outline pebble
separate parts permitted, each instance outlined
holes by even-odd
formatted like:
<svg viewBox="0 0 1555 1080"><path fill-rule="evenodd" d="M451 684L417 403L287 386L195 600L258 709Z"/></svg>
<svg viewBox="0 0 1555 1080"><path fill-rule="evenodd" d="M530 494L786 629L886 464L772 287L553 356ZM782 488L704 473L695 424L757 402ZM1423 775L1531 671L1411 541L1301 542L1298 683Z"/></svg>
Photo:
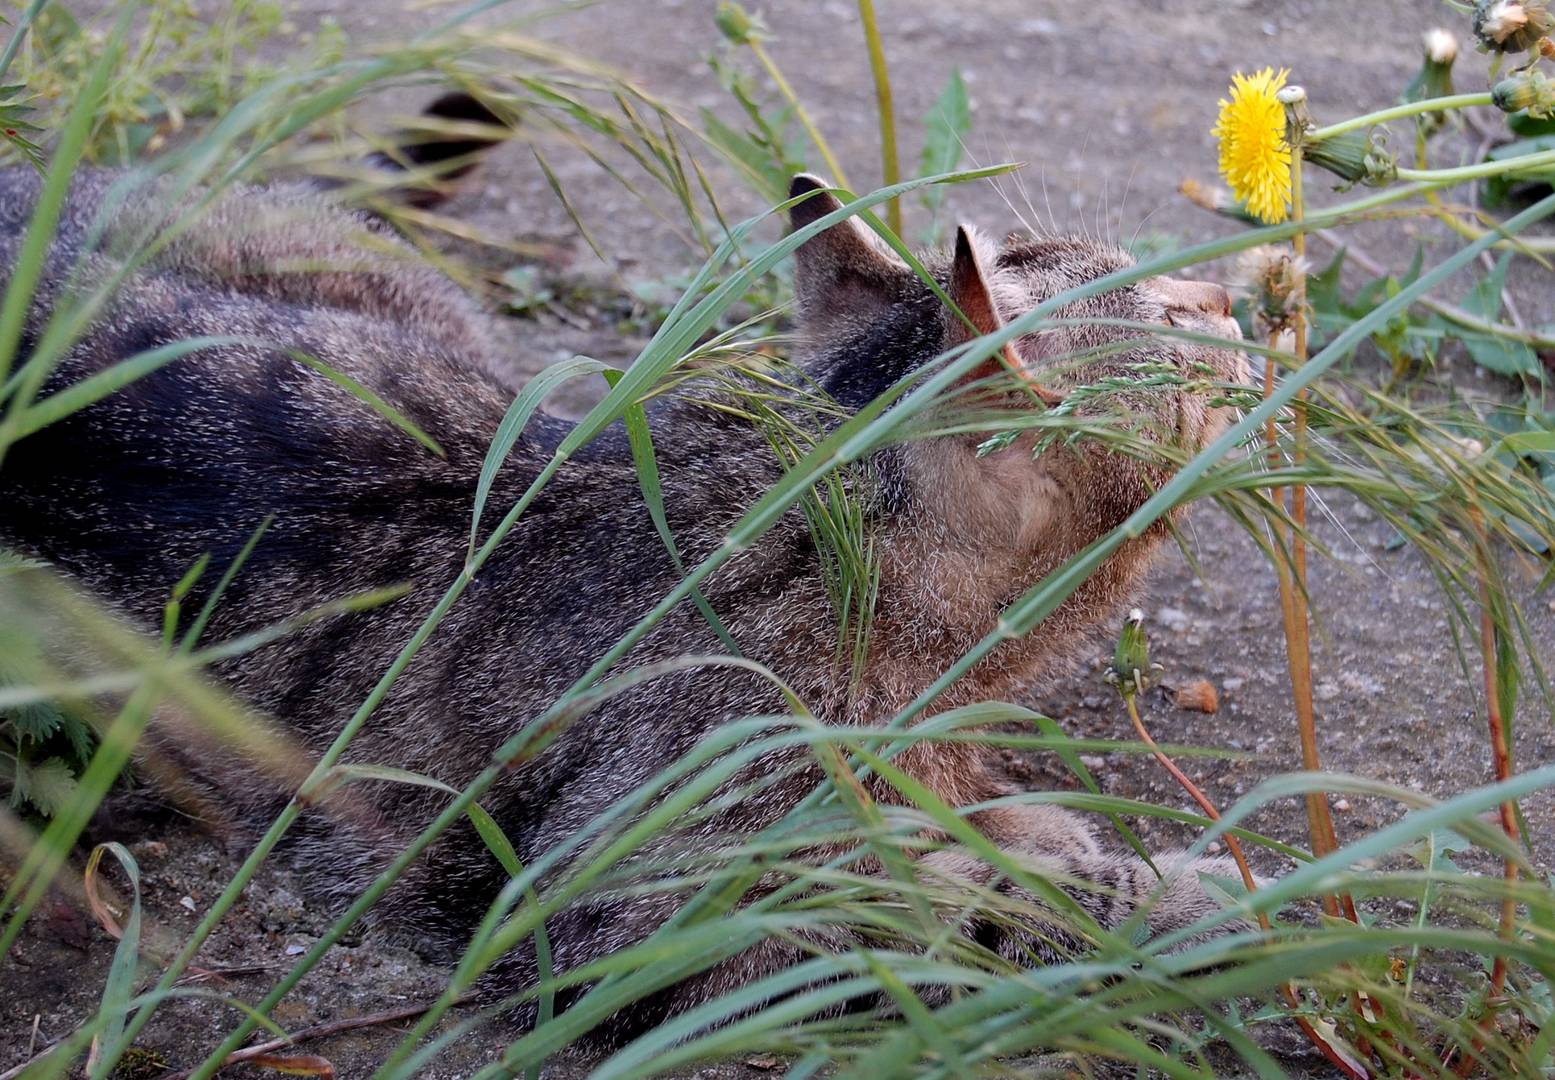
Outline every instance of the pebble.
<svg viewBox="0 0 1555 1080"><path fill-rule="evenodd" d="M1188 628L1190 621L1190 617L1186 612L1174 607L1163 607L1156 612L1156 620L1169 630L1180 633Z"/></svg>
<svg viewBox="0 0 1555 1080"><path fill-rule="evenodd" d="M302 954L305 950L304 946L296 944L286 946L284 951L286 956L296 956Z"/></svg>
<svg viewBox="0 0 1555 1080"><path fill-rule="evenodd" d="M1102 768L1105 764L1105 759L1099 755L1089 754L1082 754L1079 758L1080 763L1088 769L1095 770Z"/></svg>
<svg viewBox="0 0 1555 1080"><path fill-rule="evenodd" d="M166 856L168 851L167 843L156 840L141 840L130 845L131 852L139 858L145 860L158 859Z"/></svg>
<svg viewBox="0 0 1555 1080"><path fill-rule="evenodd" d="M1216 841L1212 841L1205 847L1208 854L1218 854L1223 850L1220 842Z"/></svg>
<svg viewBox="0 0 1555 1080"><path fill-rule="evenodd" d="M1351 809L1351 804L1346 798L1338 798L1333 804L1334 810L1341 813L1348 813Z"/></svg>
<svg viewBox="0 0 1555 1080"><path fill-rule="evenodd" d="M196 911L196 904L191 895L185 895L179 900L179 905L192 913Z"/></svg>
<svg viewBox="0 0 1555 1080"><path fill-rule="evenodd" d="M1176 688L1174 692L1175 703L1181 709L1209 714L1215 714L1219 708L1219 696L1213 684L1207 680L1199 679Z"/></svg>

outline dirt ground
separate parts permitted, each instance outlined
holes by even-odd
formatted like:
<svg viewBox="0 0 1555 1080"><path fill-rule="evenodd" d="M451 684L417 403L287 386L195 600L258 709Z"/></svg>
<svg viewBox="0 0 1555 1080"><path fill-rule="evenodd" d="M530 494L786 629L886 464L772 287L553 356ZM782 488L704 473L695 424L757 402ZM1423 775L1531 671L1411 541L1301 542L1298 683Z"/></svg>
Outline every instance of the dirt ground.
<svg viewBox="0 0 1555 1080"><path fill-rule="evenodd" d="M1289 65L1321 118L1346 116L1391 102L1417 66L1419 32L1438 21L1462 27L1467 19L1431 0L1171 0L1103 5L1001 0L884 0L878 6L896 84L908 163L917 160L916 125L956 64L964 71L975 102L971 149L979 161L1029 160L1027 190L1037 211L1065 226L1126 236L1135 230L1198 242L1229 230L1175 194L1184 177L1213 178L1212 114L1231 70ZM1316 507L1317 532L1333 554L1313 561L1316 693L1324 766L1442 797L1491 779L1491 760L1474 682L1459 665L1440 592L1419 557L1393 544L1393 529L1343 500ZM1145 718L1161 740L1253 752L1236 763L1194 759L1185 767L1222 807L1267 777L1300 767L1274 575L1252 541L1214 511L1197 512L1187 530L1199 572L1175 551L1165 558L1143 609L1167 682L1209 679L1221 694L1218 715L1187 712L1150 693ZM636 200L580 158L552 162L614 266L592 256L522 146L500 148L450 212L494 237L553 247L541 275L564 282L660 281L692 265L692 252L643 217ZM725 107L725 98L702 56L716 44L712 0L616 1L558 15L535 31L619 66L651 90L684 106ZM787 0L763 6L777 37L770 50L819 117L858 189L878 182L872 91L852 2ZM68 907L39 919L9 959L0 995L0 1073L92 1013L113 944ZM446 971L370 941L336 949L275 1015L291 1029L433 998ZM329 923L283 869L268 869L201 955L207 967L263 964L278 973ZM215 843L189 828L163 822L136 848L147 880L149 920L175 943L214 899L233 864ZM1036 689L1029 701L1077 736L1131 739L1129 722L1093 668ZM515 323L515 344L535 368L579 352L624 363L644 342L580 316ZM233 1015L196 1001L153 1023L143 1043L161 1057L138 1076L196 1064ZM358 42L423 28L426 14L327 0L307 0L297 18L304 26L332 14ZM1091 762L1106 792L1192 809L1173 781L1143 758L1109 753ZM349 1077L364 1076L400 1035L388 1025L307 1044ZM1517 755L1524 767L1555 761L1555 724L1530 692L1516 723ZM954 215L1000 231L1018 223L990 185L954 190ZM505 1041L499 1031L470 1036L425 1075L466 1076ZM1336 816L1341 841L1357 838L1400 813L1388 803L1352 797ZM1250 826L1296 844L1306 842L1303 808L1289 800L1260 809ZM1537 862L1550 870L1555 796L1546 792L1524 804ZM1526 611L1544 657L1555 656L1555 600L1530 592ZM1463 357L1449 357L1435 376L1469 390L1494 389ZM1548 277L1520 281L1516 297L1536 321L1551 309ZM1395 232L1362 239L1373 256L1403 266L1409 247ZM1035 784L1072 785L1052 763L1014 762ZM1139 828L1152 846L1182 843L1192 836L1147 820ZM230 976L228 988L254 1000L275 974ZM1470 52L1460 65L1459 86L1479 87L1484 60ZM699 1075L765 1075L775 1062L713 1069ZM587 1063L565 1060L550 1075L577 1075ZM1259 869L1274 875L1286 868L1266 858Z"/></svg>

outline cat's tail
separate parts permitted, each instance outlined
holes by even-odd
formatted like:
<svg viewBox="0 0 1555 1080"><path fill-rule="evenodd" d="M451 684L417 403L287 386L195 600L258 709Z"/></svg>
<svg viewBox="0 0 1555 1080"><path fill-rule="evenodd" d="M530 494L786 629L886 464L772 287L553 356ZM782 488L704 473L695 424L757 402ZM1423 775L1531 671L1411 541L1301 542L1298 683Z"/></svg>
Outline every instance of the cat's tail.
<svg viewBox="0 0 1555 1080"><path fill-rule="evenodd" d="M369 154L345 174L316 174L312 181L325 190L342 190L365 181L374 189L408 205L425 209L446 201L456 191L456 183L476 169L484 152L509 138L514 126L473 93L461 89L444 93L427 106L416 121L394 133L387 146Z"/></svg>

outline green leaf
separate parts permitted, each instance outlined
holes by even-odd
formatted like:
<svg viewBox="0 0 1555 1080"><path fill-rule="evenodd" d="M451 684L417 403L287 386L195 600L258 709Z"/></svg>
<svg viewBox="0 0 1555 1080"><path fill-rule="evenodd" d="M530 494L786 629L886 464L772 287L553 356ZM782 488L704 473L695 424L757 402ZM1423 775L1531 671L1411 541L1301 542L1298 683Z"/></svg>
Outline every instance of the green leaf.
<svg viewBox="0 0 1555 1080"><path fill-rule="evenodd" d="M389 782L429 788L457 796L460 790L440 780L408 770L389 766L353 763L337 765L330 769L308 793L309 799L321 798L342 784L364 780ZM495 820L480 805L472 803L466 810L466 815L492 854L509 874L516 877L522 873L522 867L512 844Z"/></svg>
<svg viewBox="0 0 1555 1080"><path fill-rule="evenodd" d="M98 903L92 891L99 863L105 851L114 855L130 880L132 892L129 912L122 927L103 993L99 1014L106 1021L88 1063L92 1080L100 1080L113 1070L114 1062L98 1058L97 1048L114 1046L120 1039L134 991L138 966L142 918L141 887L138 864L129 851L116 841L96 846L90 856L85 873L87 889L94 908Z"/></svg>
<svg viewBox="0 0 1555 1080"><path fill-rule="evenodd" d="M1349 321L1343 310L1344 306L1340 290L1340 283L1347 249L1341 246L1324 270L1309 275L1307 282L1307 297L1319 324L1345 325Z"/></svg>
<svg viewBox="0 0 1555 1080"><path fill-rule="evenodd" d="M1538 375L1543 371L1536 355L1527 344L1463 330L1459 335L1476 363L1489 370L1509 376ZM1462 307L1487 322L1499 322L1502 309L1502 294L1513 253L1508 251L1463 300Z"/></svg>
<svg viewBox="0 0 1555 1080"><path fill-rule="evenodd" d="M623 417L635 466L638 473L640 488L652 522L666 548L676 572L684 576L686 569L667 519L654 446L644 407L639 403L629 407ZM691 593L693 602L722 642L735 656L742 655L738 646L699 588ZM618 371L605 372L605 377L612 387L625 373Z"/></svg>
<svg viewBox="0 0 1555 1080"><path fill-rule="evenodd" d="M959 68L953 68L947 84L924 118L925 140L918 174L925 176L953 171L960 163L964 150L964 140L971 128L971 111L966 86ZM920 200L931 216L930 233L936 231L935 223L947 189L937 185L922 189Z"/></svg>
<svg viewBox="0 0 1555 1080"><path fill-rule="evenodd" d="M288 354L297 361L313 369L344 388L364 402L390 422L414 438L438 457L446 458L446 453L437 442L374 391L315 357L298 350L287 350Z"/></svg>
<svg viewBox="0 0 1555 1080"><path fill-rule="evenodd" d="M30 570L37 570L46 568L47 564L42 561L24 556L4 549L0 549L0 576Z"/></svg>
<svg viewBox="0 0 1555 1080"><path fill-rule="evenodd" d="M1517 432L1506 436L1501 441L1500 448L1521 455L1555 453L1555 430Z"/></svg>
<svg viewBox="0 0 1555 1080"><path fill-rule="evenodd" d="M12 726L19 742L26 739L41 743L59 730L63 722L63 717L57 709L47 703L15 706L0 714L0 718Z"/></svg>
<svg viewBox="0 0 1555 1080"><path fill-rule="evenodd" d="M711 111L704 108L701 112L703 132L710 143L744 171L748 179L763 198L774 203L786 199L791 176L774 158L770 150L745 133L734 129L717 118Z"/></svg>
<svg viewBox="0 0 1555 1080"><path fill-rule="evenodd" d="M1555 183L1555 169L1527 173L1516 177L1500 175L1487 178L1483 200L1487 207L1493 208L1505 204L1516 186L1532 182ZM1555 135L1544 135L1539 137L1523 139L1497 147L1486 155L1486 161L1504 161L1531 154L1555 149Z"/></svg>
<svg viewBox="0 0 1555 1080"><path fill-rule="evenodd" d="M16 777L16 789L22 798L29 802L46 816L53 817L72 800L77 790L75 773L67 762L57 757L50 757L37 764L19 762Z"/></svg>
<svg viewBox="0 0 1555 1080"><path fill-rule="evenodd" d="M578 376L615 370L600 362L586 357L578 356L545 368L532 378L508 408L493 437L482 466L472 510L468 555L472 558L476 550L480 521L496 474L516 443L528 421L544 399L561 384Z"/></svg>

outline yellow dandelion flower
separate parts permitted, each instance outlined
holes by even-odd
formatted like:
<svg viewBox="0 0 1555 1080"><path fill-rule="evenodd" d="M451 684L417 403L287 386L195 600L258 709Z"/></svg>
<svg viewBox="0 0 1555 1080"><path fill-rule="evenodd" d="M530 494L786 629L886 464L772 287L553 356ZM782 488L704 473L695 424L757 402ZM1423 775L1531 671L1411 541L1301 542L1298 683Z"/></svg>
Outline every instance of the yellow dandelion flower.
<svg viewBox="0 0 1555 1080"><path fill-rule="evenodd" d="M1239 72L1233 78L1229 100L1221 99L1218 121L1212 133L1219 139L1221 172L1237 199L1245 203L1252 214L1269 224L1286 220L1291 196L1291 153L1285 137L1286 112L1276 95L1285 85L1289 70L1267 68L1249 77Z"/></svg>

